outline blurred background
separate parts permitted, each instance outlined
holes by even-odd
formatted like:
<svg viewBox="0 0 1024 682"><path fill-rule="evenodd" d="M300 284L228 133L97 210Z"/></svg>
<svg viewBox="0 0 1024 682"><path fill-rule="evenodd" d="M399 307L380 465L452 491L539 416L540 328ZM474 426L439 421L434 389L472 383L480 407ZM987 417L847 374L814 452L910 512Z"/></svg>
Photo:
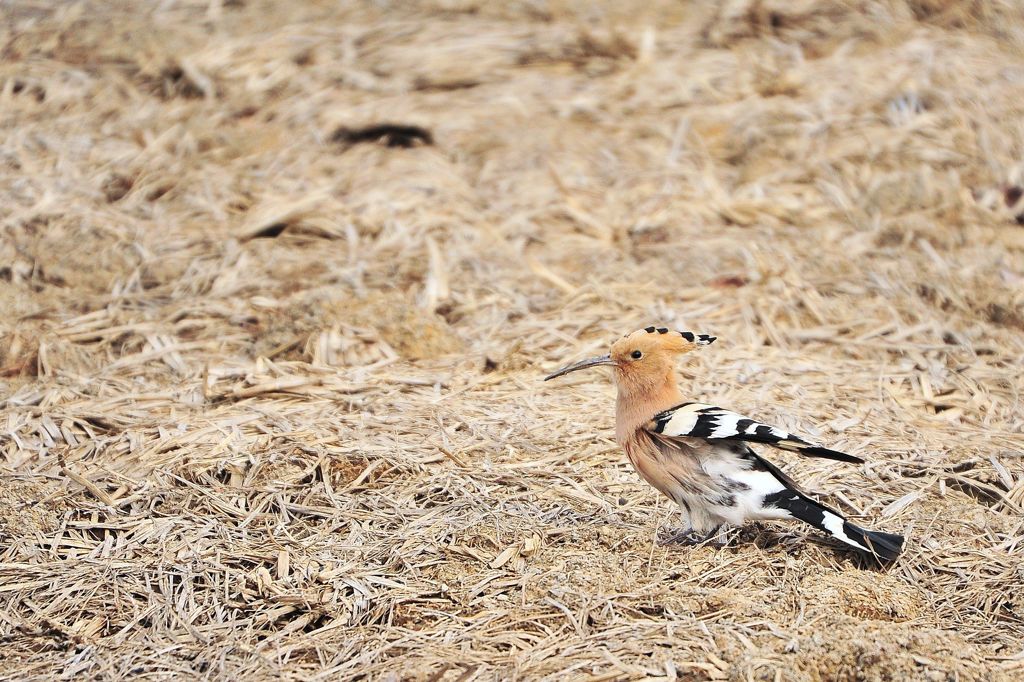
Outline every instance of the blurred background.
<svg viewBox="0 0 1024 682"><path fill-rule="evenodd" d="M143 674L419 679L774 679L1011 679L1021 673L1024 382L1024 8L1010 0L873 0L273 2L258 0L59 2L0 0L0 557L0 633L19 676ZM599 375L551 388L537 381L548 369L603 349L618 336L651 323L719 336L682 370L693 397L759 416L870 459L863 469L794 461L786 467L845 512L910 538L906 561L884 575L794 528L755 526L729 550L658 548L653 533L678 519L634 474L612 443L612 385Z"/></svg>

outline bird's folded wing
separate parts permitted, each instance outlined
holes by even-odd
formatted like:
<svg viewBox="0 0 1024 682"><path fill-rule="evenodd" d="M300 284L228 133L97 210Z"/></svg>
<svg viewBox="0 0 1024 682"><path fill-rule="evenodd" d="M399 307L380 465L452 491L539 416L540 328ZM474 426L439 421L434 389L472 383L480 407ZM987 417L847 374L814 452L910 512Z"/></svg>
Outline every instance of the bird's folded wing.
<svg viewBox="0 0 1024 682"><path fill-rule="evenodd" d="M679 405L656 415L646 426L648 431L666 437L735 440L765 444L809 456L826 458L845 462L858 463L864 462L861 458L812 444L804 439L779 428L768 425L730 411L711 405L690 402Z"/></svg>

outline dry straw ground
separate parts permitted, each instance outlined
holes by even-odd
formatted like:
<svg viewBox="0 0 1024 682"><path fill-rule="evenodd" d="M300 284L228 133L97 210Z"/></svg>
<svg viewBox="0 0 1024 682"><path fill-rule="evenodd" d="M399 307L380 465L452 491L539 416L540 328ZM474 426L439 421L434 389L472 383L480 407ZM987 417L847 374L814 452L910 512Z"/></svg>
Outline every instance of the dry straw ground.
<svg viewBox="0 0 1024 682"><path fill-rule="evenodd" d="M266 2L259 0L68 2L2 0L0 4L0 453L0 677L7 679L224 679L611 680L647 678L733 680L1010 680L1024 677L1024 416L1024 217L1017 219L1024 143L1024 16L1015 0L740 0L704 2ZM612 387L600 372L550 386L542 373L653 321L720 337L683 369L692 395L796 428L869 460L861 467L775 457L810 488L867 525L908 534L905 558L884 572L803 528L763 523L736 533L727 549L659 546L656 534L679 519L631 470L612 442ZM386 122L423 126L434 139L359 139L359 127Z"/></svg>

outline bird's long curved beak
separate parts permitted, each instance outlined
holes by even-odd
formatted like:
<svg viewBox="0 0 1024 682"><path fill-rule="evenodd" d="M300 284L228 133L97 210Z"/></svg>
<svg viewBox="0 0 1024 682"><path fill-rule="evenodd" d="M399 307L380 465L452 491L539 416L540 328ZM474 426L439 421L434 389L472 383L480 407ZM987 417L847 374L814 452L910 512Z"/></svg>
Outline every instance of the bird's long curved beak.
<svg viewBox="0 0 1024 682"><path fill-rule="evenodd" d="M556 378L575 371L592 367L606 365L615 365L615 363L607 353L606 355L589 358L566 366L545 377L544 381Z"/></svg>

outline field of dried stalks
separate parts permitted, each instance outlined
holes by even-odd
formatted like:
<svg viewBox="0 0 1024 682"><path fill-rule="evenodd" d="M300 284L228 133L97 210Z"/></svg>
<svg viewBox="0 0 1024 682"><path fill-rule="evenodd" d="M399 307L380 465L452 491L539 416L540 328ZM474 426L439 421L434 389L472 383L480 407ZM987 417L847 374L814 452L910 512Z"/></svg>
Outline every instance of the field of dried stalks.
<svg viewBox="0 0 1024 682"><path fill-rule="evenodd" d="M0 0L0 678L4 679L825 680L1012 680L1024 677L1024 199L1024 14L1012 0L730 0L723 2L271 2L264 0L85 1ZM886 571L795 525L754 524L734 534L728 548L660 546L657 533L680 523L675 511L637 478L613 443L613 388L601 372L543 385L543 373L652 322L719 336L681 369L691 395L799 430L869 461L860 467L774 455L790 474L865 525L908 535L906 555ZM404 131L366 130L383 123L420 127Z"/></svg>

